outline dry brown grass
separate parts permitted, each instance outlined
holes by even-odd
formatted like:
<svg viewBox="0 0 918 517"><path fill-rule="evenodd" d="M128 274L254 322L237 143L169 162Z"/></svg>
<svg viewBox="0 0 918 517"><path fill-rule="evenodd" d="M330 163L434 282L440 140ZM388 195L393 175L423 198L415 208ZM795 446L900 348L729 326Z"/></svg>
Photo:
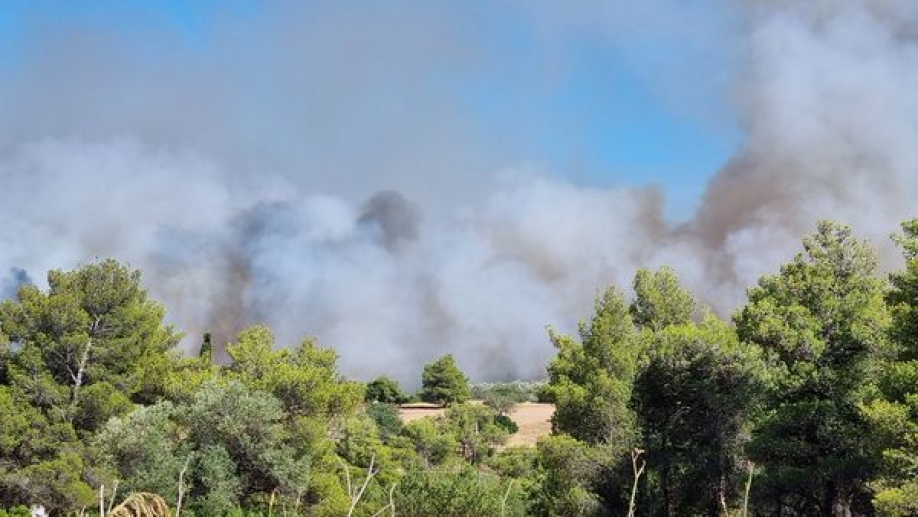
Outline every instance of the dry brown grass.
<svg viewBox="0 0 918 517"><path fill-rule="evenodd" d="M171 517L172 514L165 500L160 495L149 493L140 492L133 493L123 502L108 513L108 517Z"/></svg>
<svg viewBox="0 0 918 517"><path fill-rule="evenodd" d="M512 420L518 425L519 431L510 437L506 445L507 447L520 446L535 446L539 438L551 434L551 418L555 409L554 404L525 402L514 406L509 415Z"/></svg>
<svg viewBox="0 0 918 517"><path fill-rule="evenodd" d="M525 402L516 405L509 413L510 418L519 425L519 431L511 436L508 441L506 447L521 446L535 446L538 439L551 433L551 418L554 412L554 404ZM433 404L407 404L399 407L399 415L402 421L407 423L422 418L440 416L446 411L444 407Z"/></svg>
<svg viewBox="0 0 918 517"><path fill-rule="evenodd" d="M426 403L411 403L401 405L398 410L400 419L405 423L417 420L422 418L439 416L445 414L445 407L441 405Z"/></svg>

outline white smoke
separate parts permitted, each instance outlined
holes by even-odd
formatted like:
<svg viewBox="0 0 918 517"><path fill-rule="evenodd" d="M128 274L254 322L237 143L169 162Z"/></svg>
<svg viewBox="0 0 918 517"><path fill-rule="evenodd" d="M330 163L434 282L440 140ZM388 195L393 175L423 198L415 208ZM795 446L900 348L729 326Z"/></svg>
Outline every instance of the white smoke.
<svg viewBox="0 0 918 517"><path fill-rule="evenodd" d="M260 65L228 42L240 29L230 29L217 41L235 50L207 71L182 62L166 67L184 78L180 88L115 50L96 56L98 35L78 35L87 50L63 50L75 38L62 36L35 48L38 65L21 70L0 94L0 137L0 271L41 278L44 272L111 255L143 270L146 286L170 309L170 319L189 334L185 346L192 350L205 330L225 341L246 324L267 321L285 344L310 334L339 351L345 372L365 378L384 373L414 381L423 362L450 351L474 378L539 377L552 351L544 332L545 324L568 330L589 313L594 295L610 283L626 288L637 267L671 264L703 301L726 313L742 302L745 287L789 258L818 218L845 220L882 249L889 265L895 256L885 237L913 213L918 184L918 11L910 1L842 2L754 2L734 20L747 36L716 44L734 44L740 72L731 82L746 137L739 151L711 181L696 215L680 224L666 222L664 196L654 189L584 187L513 160L508 168L493 165L507 159L472 141L475 129L455 105L437 100L435 87L422 78L427 67L477 68L477 48L436 11L395 11L380 22L340 8L319 10L312 31L296 31L280 18L265 19L254 33L295 50ZM585 16L567 13L553 30L624 31L627 24L604 8L581 6ZM545 25L555 20L552 4L532 3L532 17ZM255 113L241 113L254 93L279 92ZM632 15L677 19L668 1ZM73 76L79 79L52 92L43 83ZM392 101L392 91L418 99L418 107ZM658 78L663 96L672 90L672 77ZM84 61L93 73L77 74L72 67ZM691 42L702 49L716 43L703 38ZM354 64L346 73L335 70L342 60ZM258 84L276 72L279 84ZM244 65L256 66L258 74L241 74ZM329 124L302 122L315 115ZM326 74L311 83L308 71ZM252 42L254 56L267 56ZM396 49L376 49L395 40Z"/></svg>

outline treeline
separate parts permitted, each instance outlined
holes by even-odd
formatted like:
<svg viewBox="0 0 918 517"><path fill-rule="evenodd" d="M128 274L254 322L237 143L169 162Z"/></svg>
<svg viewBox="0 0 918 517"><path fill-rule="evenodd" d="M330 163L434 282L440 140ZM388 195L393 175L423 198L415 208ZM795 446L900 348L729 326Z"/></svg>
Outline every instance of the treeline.
<svg viewBox="0 0 918 517"><path fill-rule="evenodd" d="M822 221L795 258L749 289L747 302L728 323L698 305L670 268L637 271L631 298L611 287L596 299L594 314L574 336L548 331L557 351L538 396L556 404L552 436L541 439L536 449L502 447L516 426L507 416L511 405L530 396L520 385L471 388L449 355L424 368L422 398L449 403L445 416L402 424L394 404L409 399L392 380L381 378L365 385L340 376L335 353L310 340L280 348L266 326L246 328L228 348L229 364L215 365L206 342L199 357L181 357L174 349L181 336L163 322L164 310L140 288L140 273L111 260L90 264L71 272L49 272L47 290L26 286L0 309L0 508L39 503L55 513L97 512L132 492L155 492L180 515L397 515L401 516L626 515L791 515L795 516L918 515L918 219L894 237L906 260L905 269L884 277L878 274L876 252L844 225ZM472 390L489 404L467 403Z"/></svg>

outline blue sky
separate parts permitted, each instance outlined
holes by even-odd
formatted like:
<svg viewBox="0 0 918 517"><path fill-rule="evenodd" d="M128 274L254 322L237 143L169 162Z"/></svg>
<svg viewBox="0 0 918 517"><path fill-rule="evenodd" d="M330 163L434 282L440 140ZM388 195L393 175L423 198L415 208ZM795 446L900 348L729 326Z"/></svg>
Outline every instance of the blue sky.
<svg viewBox="0 0 918 517"><path fill-rule="evenodd" d="M144 113L139 107L160 93L141 84L162 71L175 75L176 90L194 89L202 82L230 91L220 115L222 126L237 126L244 146L259 147L245 156L273 156L275 167L320 167L336 161L363 168L350 157L354 148L370 147L383 129L397 127L394 138L417 139L419 148L456 147L431 158L404 157L413 150L400 150L391 167L427 167L432 160L467 160L463 167L493 169L524 163L585 185L659 185L667 196L667 214L675 220L689 217L707 181L735 151L742 137L727 94L734 71L720 31L729 32L732 14L719 1L687 1L702 26L683 32L671 29L682 11L674 1L649 2L653 9L627 8L628 2L611 2L621 10L589 5L558 17L550 3L480 2L413 3L404 1L329 8L333 3L270 4L253 0L234 2L171 0L147 1L44 2L11 0L0 5L0 81L0 110L15 105L17 118L38 119L28 131L9 133L23 139L93 128L90 137L146 131L156 135L169 132L164 113ZM130 112L92 117L87 110L71 117L92 119L89 123L58 124L53 115L34 113L55 106L53 101L22 109L24 90L46 88L38 82L48 70L69 67L68 45L56 41L68 33L109 34L104 52L86 51L72 60L94 73L107 70L109 49L121 60L100 87L131 99ZM350 49L333 24L345 20L341 32L369 29L368 47L393 38L393 48L371 54L371 63L352 63L363 47ZM71 95L47 94L58 103L96 105L91 76ZM331 90L353 87L347 81L367 80L366 91L326 112ZM288 117L292 105L321 119L318 128ZM343 53L338 64L327 65L318 48L327 43ZM296 94L297 88L318 91L300 105L276 97ZM186 142L191 147L210 144L212 137L197 135ZM182 75L188 70L203 74L186 89ZM378 128L360 121L367 112L381 121ZM370 153L369 163L384 163L390 155ZM122 103L100 105L99 110L126 111ZM443 134L432 137L438 117L445 119ZM255 134L286 134L261 143ZM275 80L272 70L283 70L284 80ZM284 60L303 52L310 58ZM292 153L283 146L298 147L302 152ZM339 73L333 67L358 69ZM292 63L304 69L289 72Z"/></svg>

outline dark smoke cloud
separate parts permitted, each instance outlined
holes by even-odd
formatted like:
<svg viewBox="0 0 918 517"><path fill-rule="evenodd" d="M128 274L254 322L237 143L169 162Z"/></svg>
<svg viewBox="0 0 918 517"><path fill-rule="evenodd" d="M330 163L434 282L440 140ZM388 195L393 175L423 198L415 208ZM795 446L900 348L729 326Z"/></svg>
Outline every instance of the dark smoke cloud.
<svg viewBox="0 0 918 517"><path fill-rule="evenodd" d="M394 251L404 244L415 240L418 236L420 220L417 209L400 193L391 191L384 191L375 194L365 202L357 221L378 237L388 250Z"/></svg>
<svg viewBox="0 0 918 517"><path fill-rule="evenodd" d="M8 273L0 283L0 299L9 298L13 298L21 287L35 284L25 269L15 267L11 267Z"/></svg>
<svg viewBox="0 0 918 517"><path fill-rule="evenodd" d="M664 197L655 189L601 188L573 184L483 143L459 104L441 98L434 71L446 68L471 76L488 62L486 50L463 30L475 21L435 8L397 8L371 16L335 4L303 13L275 12L246 25L231 19L200 50L216 58L199 63L189 51L172 61L142 60L120 35L67 26L26 46L27 65L0 85L0 216L0 272L23 266L32 272L71 267L96 257L114 256L142 269L149 289L170 308L170 318L187 331L190 350L209 329L224 343L240 327L260 320L271 324L285 343L311 334L340 351L345 372L366 378L383 372L414 380L422 363L450 351L475 378L537 377L552 352L543 329L547 323L569 330L589 312L593 296L607 283L627 287L637 266L674 265L698 296L725 314L742 301L744 288L788 258L817 218L841 218L880 246L889 265L895 264L886 235L913 212L918 180L918 11L912 1L750 1L731 12L729 28L713 26L678 2L567 3L561 12L552 1L500 5L525 10L550 42L558 33L597 31L620 43L634 36L636 26L661 34L677 34L695 48L704 73L707 51L739 64L737 77L703 83L705 93L679 92L684 74L700 73L645 64L645 73L668 103L688 113L703 113L709 91L732 90L746 137L740 149L711 180L696 215L676 225L666 221ZM158 52L183 46L165 36L141 35Z"/></svg>

